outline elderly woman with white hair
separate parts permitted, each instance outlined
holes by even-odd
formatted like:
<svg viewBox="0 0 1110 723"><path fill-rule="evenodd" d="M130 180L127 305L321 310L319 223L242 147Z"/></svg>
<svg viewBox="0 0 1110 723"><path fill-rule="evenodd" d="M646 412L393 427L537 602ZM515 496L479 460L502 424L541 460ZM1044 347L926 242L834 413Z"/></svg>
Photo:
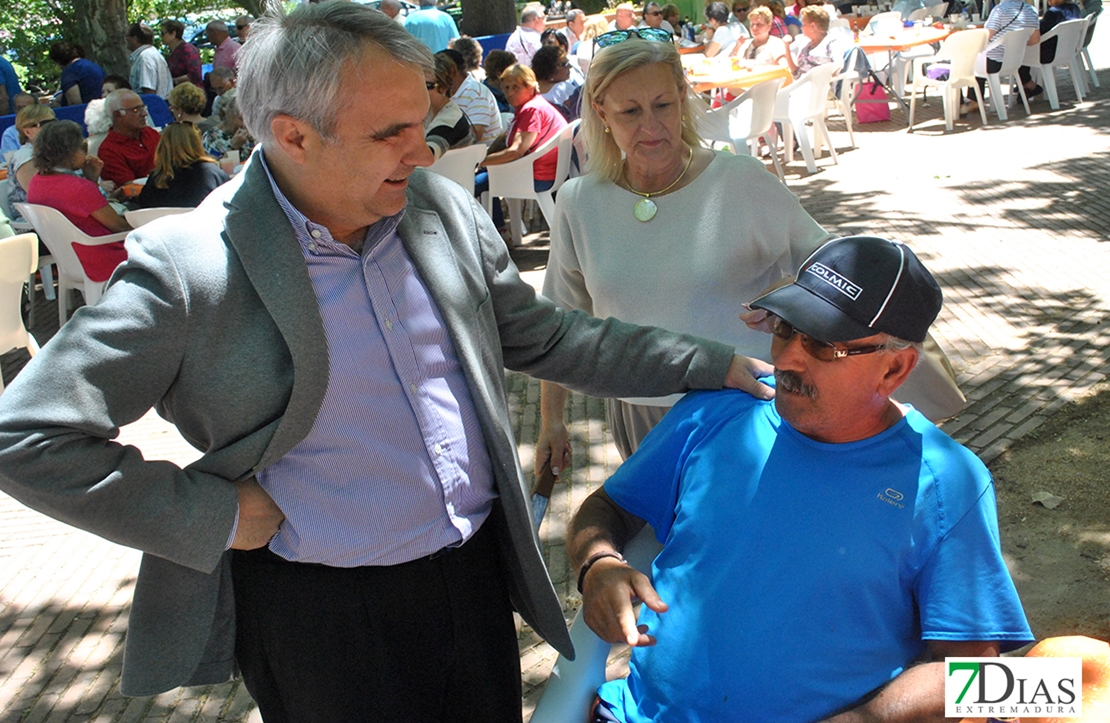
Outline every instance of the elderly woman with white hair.
<svg viewBox="0 0 1110 723"><path fill-rule="evenodd" d="M562 307L702 336L734 345L740 354L769 361L770 337L749 328L737 318L746 303L775 282L794 273L805 259L830 237L758 159L703 148L696 126L705 104L690 91L676 50L665 34L641 29L638 36L614 33L598 36L599 49L589 68L583 104L583 129L590 152L586 175L564 183L558 195L544 293ZM618 448L626 458L676 400L669 398L607 400L608 419ZM561 472L569 461L568 433L564 421L566 391L556 383L542 382L542 427L536 453L536 471L547 465Z"/></svg>

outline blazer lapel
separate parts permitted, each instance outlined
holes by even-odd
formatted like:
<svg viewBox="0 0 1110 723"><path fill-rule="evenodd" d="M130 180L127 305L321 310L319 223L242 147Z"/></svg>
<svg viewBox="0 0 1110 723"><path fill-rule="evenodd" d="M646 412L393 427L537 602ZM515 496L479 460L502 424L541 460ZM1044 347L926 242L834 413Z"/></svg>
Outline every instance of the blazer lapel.
<svg viewBox="0 0 1110 723"><path fill-rule="evenodd" d="M243 183L226 204L229 210L225 223L225 237L235 250L250 281L287 344L294 365L294 381L286 411L256 469L268 466L301 441L311 430L328 384L328 359L327 342L316 298L300 247L284 213L273 194L270 182L260 162L249 162Z"/></svg>

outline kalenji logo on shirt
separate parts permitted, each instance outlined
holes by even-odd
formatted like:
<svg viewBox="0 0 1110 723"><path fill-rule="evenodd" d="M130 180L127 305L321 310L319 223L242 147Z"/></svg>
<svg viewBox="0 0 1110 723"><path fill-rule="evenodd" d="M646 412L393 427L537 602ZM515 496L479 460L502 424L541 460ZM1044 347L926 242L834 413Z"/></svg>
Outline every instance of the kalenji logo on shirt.
<svg viewBox="0 0 1110 723"><path fill-rule="evenodd" d="M813 263L806 270L807 273L813 274L836 289L843 294L853 300L857 300L863 290L863 288L820 263Z"/></svg>

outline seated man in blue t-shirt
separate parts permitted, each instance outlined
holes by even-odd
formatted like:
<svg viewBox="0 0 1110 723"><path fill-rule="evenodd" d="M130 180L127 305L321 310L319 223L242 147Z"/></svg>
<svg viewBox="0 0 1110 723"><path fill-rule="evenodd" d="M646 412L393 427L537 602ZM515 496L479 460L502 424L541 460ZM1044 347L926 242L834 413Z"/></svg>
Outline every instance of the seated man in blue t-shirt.
<svg viewBox="0 0 1110 723"><path fill-rule="evenodd" d="M807 260L794 283L764 295L750 305L768 312L777 395L771 403L733 392L692 393L676 405L611 479L582 505L572 524L567 550L579 573L587 624L605 640L634 645L628 680L611 681L600 688L597 720L681 722L942 721L944 656L993 656L1033 639L1000 551L992 479L981 461L914 410L889 399L916 364L926 332L941 308L941 290L908 247L882 239L857 237L831 241ZM653 581L624 564L619 550L647 522L665 547L653 563ZM632 600L645 601L637 625Z"/></svg>

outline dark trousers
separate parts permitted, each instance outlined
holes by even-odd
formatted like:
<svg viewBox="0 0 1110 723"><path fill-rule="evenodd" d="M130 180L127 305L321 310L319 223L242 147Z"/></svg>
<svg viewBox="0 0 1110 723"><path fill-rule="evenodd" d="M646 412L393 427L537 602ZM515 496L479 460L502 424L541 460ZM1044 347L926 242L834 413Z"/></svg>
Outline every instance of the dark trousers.
<svg viewBox="0 0 1110 723"><path fill-rule="evenodd" d="M254 698L266 723L463 723L471 721L518 723L522 720L519 653L507 587L495 534L487 523L466 545L411 562L387 567L338 568L286 561L265 549L233 554L237 623L236 654L247 689Z"/></svg>

